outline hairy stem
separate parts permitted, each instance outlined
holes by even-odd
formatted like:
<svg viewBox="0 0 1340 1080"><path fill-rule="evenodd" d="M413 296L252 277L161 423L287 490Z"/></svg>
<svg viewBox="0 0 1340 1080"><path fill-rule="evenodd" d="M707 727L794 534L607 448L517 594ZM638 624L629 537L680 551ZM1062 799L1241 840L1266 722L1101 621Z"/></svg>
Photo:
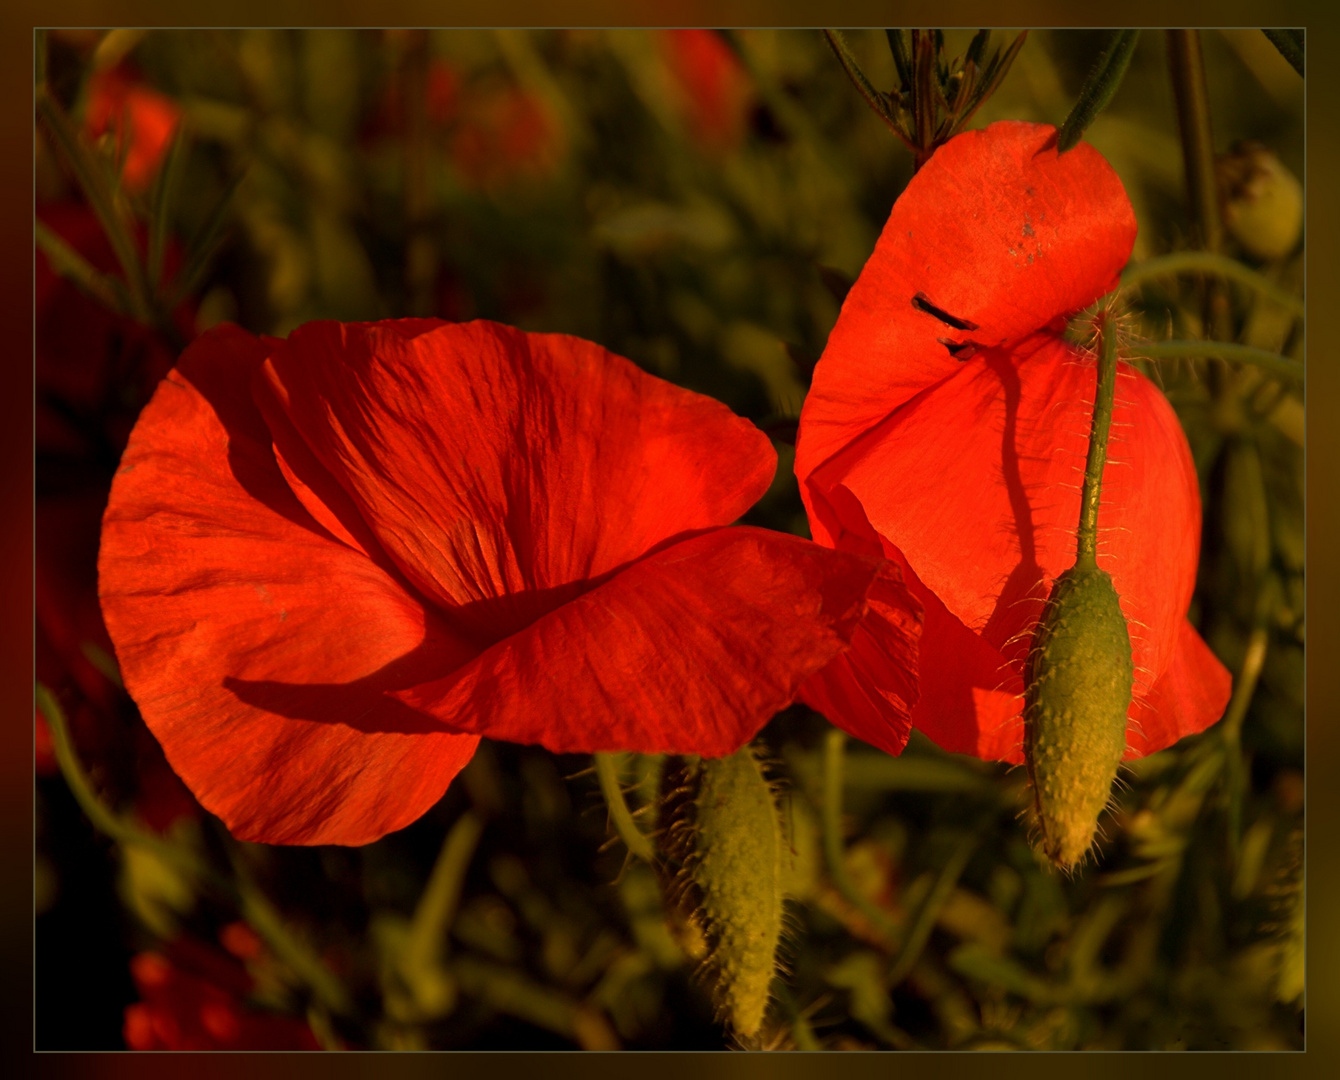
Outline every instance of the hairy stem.
<svg viewBox="0 0 1340 1080"><path fill-rule="evenodd" d="M1114 405L1116 372L1116 333L1110 319L1105 317L1101 327L1096 392L1081 500L1081 510L1077 538L1077 566L1096 567L1097 521L1101 496L1102 476L1105 463Z"/></svg>
<svg viewBox="0 0 1340 1080"><path fill-rule="evenodd" d="M651 864L654 859L654 849L650 839L639 830L624 799L620 779L621 755L610 753L595 753L593 757L602 793L608 807L611 821L617 833L632 854Z"/></svg>

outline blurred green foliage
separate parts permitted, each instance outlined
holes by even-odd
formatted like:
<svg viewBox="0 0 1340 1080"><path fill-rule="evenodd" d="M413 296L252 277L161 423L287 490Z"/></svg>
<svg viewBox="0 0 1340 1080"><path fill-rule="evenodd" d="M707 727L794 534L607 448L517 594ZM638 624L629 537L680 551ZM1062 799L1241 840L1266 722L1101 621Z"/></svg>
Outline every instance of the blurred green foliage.
<svg viewBox="0 0 1340 1080"><path fill-rule="evenodd" d="M53 98L79 124L94 70L125 70L181 109L180 146L152 189L116 195L177 253L196 330L225 319L277 336L310 319L364 320L419 314L494 320L589 338L680 384L716 396L778 437L781 467L751 523L806 532L786 439L848 282L858 274L914 161L852 88L819 32L748 29L686 44L652 31L265 31L51 32L45 70ZM1301 391L1253 368L1199 359L1147 365L1183 418L1204 493L1203 557L1192 617L1235 676L1236 695L1223 724L1130 766L1108 817L1098 865L1062 878L1030 848L1023 772L946 755L917 736L897 760L860 745L846 748L838 814L825 787L826 723L796 706L764 730L791 850L785 961L759 1044L808 1048L1285 1049L1303 1045L1303 532ZM589 761L487 743L441 804L417 825L361 850L239 846L210 821L176 831L174 841L242 885L232 900L146 848L100 849L107 887L70 892L91 843L60 779L39 781L39 909L48 929L96 904L125 906L106 964L179 933L213 942L253 889L275 902L253 1001L305 1014L324 1044L392 1048L716 1048L730 1043L695 972L693 931L667 913L655 875L613 836ZM1134 262L1194 245L1163 35L1143 33L1118 93L1085 133L1126 183L1140 222ZM1201 33L1216 150L1253 139L1296 175L1304 155L1302 80L1259 31ZM1002 85L972 120L1064 121L1105 40L1099 31L1032 31ZM1206 337L1203 284L1185 275L1145 282L1127 298L1139 332L1150 339ZM1300 360L1302 321L1257 291L1217 284L1232 340ZM76 1046L89 1016L59 1014L61 980L78 978L39 921L39 1043ZM44 127L36 139L39 208L79 198L74 176ZM1224 252L1301 296L1302 243L1264 260L1231 235ZM883 31L846 31L844 41L876 86L894 87L897 73ZM621 761L634 819L650 830L658 763ZM103 465L43 450L38 490L51 494ZM350 992L342 1009L315 990L301 957L328 969ZM86 1008L116 1014L129 999L124 976L110 975ZM125 763L93 762L94 785L115 801ZM825 810L835 823L840 869L825 858ZM949 30L945 50L961 54L972 32ZM90 143L116 170L116 140Z"/></svg>

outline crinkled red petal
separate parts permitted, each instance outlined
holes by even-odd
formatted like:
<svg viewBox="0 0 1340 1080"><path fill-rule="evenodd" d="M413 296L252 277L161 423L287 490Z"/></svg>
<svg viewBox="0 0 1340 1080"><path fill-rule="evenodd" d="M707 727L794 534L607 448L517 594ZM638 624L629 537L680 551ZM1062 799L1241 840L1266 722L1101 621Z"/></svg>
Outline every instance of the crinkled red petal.
<svg viewBox="0 0 1340 1080"><path fill-rule="evenodd" d="M398 323L356 324L314 323L300 328L274 350L264 371L277 401L320 463L348 493L378 541L411 581L473 637L491 644L528 625L608 574L674 537L733 521L764 493L775 470L776 456L764 434L719 403L654 378L596 345L563 335L530 334L489 322L456 324L419 320Z"/></svg>
<svg viewBox="0 0 1340 1080"><path fill-rule="evenodd" d="M1052 580L1074 564L1079 502L1096 375L1093 361L1054 339L1034 339L1028 350L992 351L920 396L827 462L810 480L817 508L837 532L872 528L889 550L903 555L919 580L955 617L1003 656L1021 665ZM1120 370L1099 518L1099 565L1110 572L1129 623L1136 666L1152 683L1171 661L1194 585L1199 542L1200 503L1194 464L1177 418L1156 387L1125 365Z"/></svg>
<svg viewBox="0 0 1340 1080"><path fill-rule="evenodd" d="M174 768L203 803L243 839L274 843L365 844L418 818L436 801L473 753L477 737L444 732L440 724L388 696L389 692L454 670L476 653L400 580L327 532L293 495L274 459L271 434L250 396L251 378L272 346L234 328L221 328L196 341L158 391L138 423L116 478L104 522L99 568L101 603L127 686Z"/></svg>
<svg viewBox="0 0 1340 1080"><path fill-rule="evenodd" d="M1134 214L1117 175L1098 153L1084 143L1058 156L1053 127L1019 122L1002 122L957 136L938 149L898 198L874 251L846 299L820 362L803 410L797 446L796 471L808 506L810 474L838 451L922 391L958 373L976 350L1011 344L1080 309L1113 288L1137 235ZM830 541L819 521L814 538Z"/></svg>
<svg viewBox="0 0 1340 1080"><path fill-rule="evenodd" d="M775 712L793 701L803 680L846 649L867 610L867 594L882 571L879 561L829 550L792 536L751 528L713 530L656 552L505 640L450 677L396 695L417 710L433 713L454 729L522 743L538 743L556 752L589 752L624 749L717 756L732 753L750 739ZM915 654L915 613L892 585L884 585L875 606L888 612L903 636L888 649L899 658Z"/></svg>

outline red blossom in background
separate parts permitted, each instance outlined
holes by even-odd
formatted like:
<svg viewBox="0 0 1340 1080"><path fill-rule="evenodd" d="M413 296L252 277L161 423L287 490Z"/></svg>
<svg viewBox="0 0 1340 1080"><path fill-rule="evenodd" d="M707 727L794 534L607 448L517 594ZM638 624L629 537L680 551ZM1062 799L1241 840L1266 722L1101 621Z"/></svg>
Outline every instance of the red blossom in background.
<svg viewBox="0 0 1340 1080"><path fill-rule="evenodd" d="M136 955L131 962L131 974L141 1001L126 1007L123 1032L127 1048L134 1050L321 1050L308 1024L293 1017L261 1012L246 1005L245 998L253 990L253 980L244 966L232 957L199 942L183 938L170 943L165 953L147 952Z"/></svg>
<svg viewBox="0 0 1340 1080"><path fill-rule="evenodd" d="M1079 495L1095 386L1094 362L1062 339L1066 318L1114 288L1135 239L1136 221L1119 179L1098 153L1084 144L1058 157L1051 127L1009 121L961 135L940 148L898 199L874 252L848 296L816 372L800 421L796 468L815 539L839 549L884 554L898 562L925 611L918 702L907 724L887 715L873 691L886 673L856 647L804 691L806 699L867 741L898 754L915 726L946 749L990 759L1022 761L1022 672L1030 637L1053 579L1074 564ZM1129 624L1138 682L1129 714L1127 757L1144 756L1217 721L1228 701L1230 677L1187 620L1199 553L1200 505L1196 473L1181 426L1166 400L1144 376L1122 364L1099 517L1099 565L1111 574Z"/></svg>
<svg viewBox="0 0 1340 1080"><path fill-rule="evenodd" d="M124 153L123 181L130 190L141 191L148 187L165 155L181 117L181 110L173 100L143 85L126 68L118 67L96 72L90 79L84 127L91 138L96 139L108 131L112 133L119 153Z"/></svg>
<svg viewBox="0 0 1340 1080"><path fill-rule="evenodd" d="M658 37L662 53L675 81L681 109L691 135L705 149L720 152L736 147L743 137L752 97L749 79L740 61L716 30L704 29L673 29L660 31Z"/></svg>
<svg viewBox="0 0 1340 1080"><path fill-rule="evenodd" d="M103 609L128 687L175 768L203 803L242 838L274 843L366 843L417 819L439 798L484 735L569 752L624 750L722 755L738 749L822 667L847 648L869 606L916 611L891 564L755 528L726 528L767 490L777 460L765 436L719 403L656 379L594 344L561 335L526 334L497 324L404 320L370 324L309 323L281 342L225 326L199 338L161 387L131 436L104 519L100 574ZM886 665L915 650L915 616L887 643Z"/></svg>
<svg viewBox="0 0 1340 1080"><path fill-rule="evenodd" d="M450 142L450 156L455 166L469 183L478 188L493 188L527 176L536 179L552 175L560 162L564 148L562 128L550 109L537 95L520 88L511 87L486 93L477 91L465 96L461 104L461 115Z"/></svg>

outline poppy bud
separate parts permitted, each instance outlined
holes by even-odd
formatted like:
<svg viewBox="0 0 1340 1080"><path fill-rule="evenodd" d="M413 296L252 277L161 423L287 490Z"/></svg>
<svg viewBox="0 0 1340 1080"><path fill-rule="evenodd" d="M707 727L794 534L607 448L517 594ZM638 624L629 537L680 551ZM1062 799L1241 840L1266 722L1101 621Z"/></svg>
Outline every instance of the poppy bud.
<svg viewBox="0 0 1340 1080"><path fill-rule="evenodd" d="M1133 657L1127 626L1110 575L1083 560L1056 580L1044 615L1036 631L1025 674L1025 756L1046 853L1061 868L1070 869L1081 860L1093 842L1098 816L1105 806L1126 746L1126 727L1133 686Z"/></svg>
<svg viewBox="0 0 1340 1080"><path fill-rule="evenodd" d="M709 950L703 964L720 1015L743 1038L753 1038L762 1027L781 933L784 889L781 828L774 794L753 751L747 747L728 757L688 762L668 768L663 776L662 834L669 858L682 867L670 890L681 907L694 906L688 922L703 934Z"/></svg>
<svg viewBox="0 0 1340 1080"><path fill-rule="evenodd" d="M1229 231L1248 253L1259 259L1272 260L1286 257L1297 245L1302 229L1303 209L1301 184L1270 150L1261 144L1249 141L1236 144L1233 150L1219 159L1217 169L1224 221Z"/></svg>

